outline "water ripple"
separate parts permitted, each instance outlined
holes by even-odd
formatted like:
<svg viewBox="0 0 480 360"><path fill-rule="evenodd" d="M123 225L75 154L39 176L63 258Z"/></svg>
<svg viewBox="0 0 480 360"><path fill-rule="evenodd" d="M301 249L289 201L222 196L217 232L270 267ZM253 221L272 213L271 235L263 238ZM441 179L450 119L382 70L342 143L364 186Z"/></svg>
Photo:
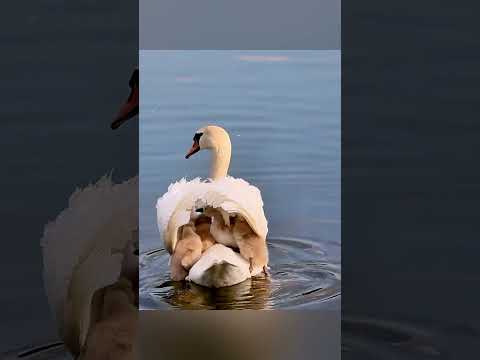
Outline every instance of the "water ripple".
<svg viewBox="0 0 480 360"><path fill-rule="evenodd" d="M210 289L186 282L173 282L169 280L168 260L170 255L163 249L157 249L141 254L140 259L140 305L142 309L166 309L170 308L191 309L265 309L294 308L307 305L314 308L321 308L323 303L327 301L335 301L339 303L341 284L341 269L338 260L329 258L325 248L317 241L295 238L278 237L267 239L271 259L270 266L270 276L266 277L262 276L249 279L240 284L230 287L218 289Z"/></svg>

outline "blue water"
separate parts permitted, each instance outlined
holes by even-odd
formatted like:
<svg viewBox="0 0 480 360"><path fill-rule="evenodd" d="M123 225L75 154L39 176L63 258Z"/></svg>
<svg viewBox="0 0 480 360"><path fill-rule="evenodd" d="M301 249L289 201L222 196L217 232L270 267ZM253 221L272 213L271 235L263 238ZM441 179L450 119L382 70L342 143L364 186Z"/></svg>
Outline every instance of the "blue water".
<svg viewBox="0 0 480 360"><path fill-rule="evenodd" d="M301 296L302 293L335 287L334 297L339 295L341 234L340 197L341 173L340 51L140 51L141 84L140 143L140 248L142 254L164 246L157 228L155 207L156 199L166 192L169 184L181 178L208 177L209 152L201 152L188 160L184 158L196 129L208 124L216 124L228 129L232 142L232 158L229 174L247 180L261 190L269 226L268 239L273 270L271 290L279 288L284 297ZM166 261L159 259L157 269L149 259L141 270L144 288L168 279ZM324 272L333 271L334 280L312 286L321 277ZM271 295L265 307L283 307L279 296ZM162 294L171 299L172 288ZM287 277L297 271L297 281ZM287 289L283 287L289 280L294 281ZM285 282L281 281L282 276L287 276Z"/></svg>

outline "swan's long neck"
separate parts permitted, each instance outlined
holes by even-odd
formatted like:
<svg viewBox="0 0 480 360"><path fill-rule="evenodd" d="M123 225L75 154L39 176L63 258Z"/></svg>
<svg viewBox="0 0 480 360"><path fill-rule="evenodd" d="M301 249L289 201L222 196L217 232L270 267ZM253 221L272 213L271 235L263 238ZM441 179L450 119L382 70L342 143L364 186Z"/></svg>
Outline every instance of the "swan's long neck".
<svg viewBox="0 0 480 360"><path fill-rule="evenodd" d="M210 172L210 178L214 180L227 176L228 171L230 162L231 154L231 146L230 142L222 144L223 145L212 149L212 160Z"/></svg>

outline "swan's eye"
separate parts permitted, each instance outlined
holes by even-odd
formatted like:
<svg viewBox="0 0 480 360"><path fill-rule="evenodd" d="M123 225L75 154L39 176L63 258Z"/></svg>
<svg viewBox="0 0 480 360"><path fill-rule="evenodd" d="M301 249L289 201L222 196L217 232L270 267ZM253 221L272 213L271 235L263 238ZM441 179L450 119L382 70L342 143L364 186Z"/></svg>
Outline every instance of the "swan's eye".
<svg viewBox="0 0 480 360"><path fill-rule="evenodd" d="M195 133L194 137L193 138L194 143L199 144L200 139L203 134L204 133Z"/></svg>

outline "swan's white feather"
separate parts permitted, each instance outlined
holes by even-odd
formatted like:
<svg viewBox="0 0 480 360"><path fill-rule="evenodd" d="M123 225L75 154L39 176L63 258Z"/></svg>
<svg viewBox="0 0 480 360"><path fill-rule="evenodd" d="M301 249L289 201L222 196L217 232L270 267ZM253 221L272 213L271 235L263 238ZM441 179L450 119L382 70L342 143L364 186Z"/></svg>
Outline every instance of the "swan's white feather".
<svg viewBox="0 0 480 360"><path fill-rule="evenodd" d="M115 282L119 277L124 256L123 251L133 240L132 233L138 226L138 176L120 184L114 184L109 176L104 176L98 182L83 189L77 189L70 197L67 208L61 212L55 220L46 226L42 240L44 269L43 274L47 296L62 337L77 336L81 346L88 329L91 299L96 290Z"/></svg>
<svg viewBox="0 0 480 360"><path fill-rule="evenodd" d="M249 264L240 254L221 244L215 244L204 252L201 257L190 270L187 279L199 285L216 288L235 285L244 281L252 276L257 275L262 271L262 267L254 269L253 274L250 274L249 268Z"/></svg>
<svg viewBox="0 0 480 360"><path fill-rule="evenodd" d="M256 234L265 239L268 231L268 223L264 213L260 190L242 179L227 176L213 181L202 181L199 177L189 181L183 179L170 185L167 192L158 200L156 205L159 230L163 237L165 248L172 254L176 245L178 228L189 221L192 208L210 206L222 209L231 214L239 214L245 218Z"/></svg>

